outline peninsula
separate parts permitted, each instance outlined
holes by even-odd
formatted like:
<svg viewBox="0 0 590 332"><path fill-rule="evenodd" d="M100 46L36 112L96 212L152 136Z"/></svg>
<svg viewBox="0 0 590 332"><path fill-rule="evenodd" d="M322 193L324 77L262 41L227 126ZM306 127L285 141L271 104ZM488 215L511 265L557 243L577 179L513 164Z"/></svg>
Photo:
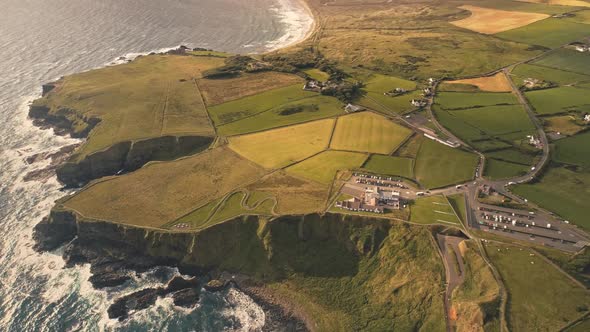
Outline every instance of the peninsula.
<svg viewBox="0 0 590 332"><path fill-rule="evenodd" d="M576 331L590 327L590 283L589 220L584 213L590 195L590 101L590 1L527 1L429 1L305 0L316 21L313 31L300 43L267 54L241 55L183 46L164 53L146 55L125 63L64 77L43 87L43 97L31 104L30 115L35 124L84 140L56 170L59 181L76 192L60 199L34 232L38 251L48 251L65 245L64 258L70 264L91 263L91 283L98 288L114 287L128 281L127 271L144 271L159 265L174 266L194 279L175 278L164 288L148 288L115 300L108 316L121 319L154 303L158 297L172 296L178 306L195 307L202 287L213 292L237 286L267 310L267 330L358 331Z"/></svg>

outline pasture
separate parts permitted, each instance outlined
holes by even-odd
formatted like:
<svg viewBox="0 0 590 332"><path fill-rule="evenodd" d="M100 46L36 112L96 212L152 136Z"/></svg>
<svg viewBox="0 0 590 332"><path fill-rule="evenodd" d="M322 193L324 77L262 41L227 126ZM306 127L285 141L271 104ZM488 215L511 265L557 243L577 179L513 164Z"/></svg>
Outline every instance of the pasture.
<svg viewBox="0 0 590 332"><path fill-rule="evenodd" d="M322 120L249 134L245 135L235 136L228 138L230 148L246 158L255 162L266 168L279 168L284 167L313 155L327 149L335 121L334 119L325 119Z"/></svg>
<svg viewBox="0 0 590 332"><path fill-rule="evenodd" d="M584 168L588 171L590 171L590 132L586 132L560 140L555 143L555 152L553 155L553 159L558 162L580 166Z"/></svg>
<svg viewBox="0 0 590 332"><path fill-rule="evenodd" d="M517 29L506 31L496 34L496 36L505 39L532 45L538 45L550 48L555 48L588 36L588 26L585 24L577 23L561 19L553 18L548 18Z"/></svg>
<svg viewBox="0 0 590 332"><path fill-rule="evenodd" d="M590 199L590 173L584 172L574 172L565 168L550 168L537 183L516 185L512 189L513 192L544 208L552 211L567 220L583 228L587 231L590 230L590 220L588 217L587 206Z"/></svg>
<svg viewBox="0 0 590 332"><path fill-rule="evenodd" d="M202 79L198 80L198 86L207 105L211 106L220 104L234 100L257 94L270 90L297 84L303 85L304 80L300 77L296 75L268 71L266 72L254 73L250 74L246 73L236 78L220 79Z"/></svg>
<svg viewBox="0 0 590 332"><path fill-rule="evenodd" d="M338 118L331 143L331 148L337 150L341 150L387 154L391 153L413 132L407 128L390 121L382 116L371 112L360 112L344 116Z"/></svg>
<svg viewBox="0 0 590 332"><path fill-rule="evenodd" d="M254 132L321 119L344 114L344 104L337 99L329 96L318 95L306 98L284 104L274 108L218 127L218 135L229 136Z"/></svg>
<svg viewBox="0 0 590 332"><path fill-rule="evenodd" d="M439 195L421 198L417 198L410 206L411 211L410 218L410 222L431 225L429 224L460 225L460 221L457 217L453 208L444 196Z"/></svg>
<svg viewBox="0 0 590 332"><path fill-rule="evenodd" d="M486 178L492 180L506 179L514 177L521 176L526 174L530 167L530 166L520 164L489 158L487 158L483 175Z"/></svg>
<svg viewBox="0 0 590 332"><path fill-rule="evenodd" d="M522 85L524 79L531 78L555 83L559 85L566 85L584 82L590 82L590 76L579 74L574 72L561 70L539 65L521 64L514 68L511 73L511 76L516 85Z"/></svg>
<svg viewBox="0 0 590 332"><path fill-rule="evenodd" d="M535 65L554 68L581 74L590 75L590 63L588 60L588 55L571 49L559 49L546 56L545 56L534 62Z"/></svg>
<svg viewBox="0 0 590 332"><path fill-rule="evenodd" d="M492 158L513 163L525 165L532 165L534 160L535 156L521 151L515 148L511 148L509 149L505 149L497 151L486 153L486 157Z"/></svg>
<svg viewBox="0 0 590 332"><path fill-rule="evenodd" d="M464 79L451 81L445 81L445 84L450 84L451 86L446 89L452 89L452 86L457 84L464 85L469 85L476 86L479 90L487 92L511 92L511 86L504 73L500 72L492 76L481 77L468 79Z"/></svg>
<svg viewBox="0 0 590 332"><path fill-rule="evenodd" d="M429 139L424 139L417 156L414 169L416 180L426 188L437 188L465 182L473 179L475 168L478 162L478 157L474 154L446 146Z"/></svg>
<svg viewBox="0 0 590 332"><path fill-rule="evenodd" d="M489 106L518 104L518 101L514 95L510 93L499 93L481 92L477 93L461 92L442 92L437 94L435 100L435 104L439 105L442 108L448 110L462 109Z"/></svg>
<svg viewBox="0 0 590 332"><path fill-rule="evenodd" d="M207 57L190 57L153 55L139 58L130 63L102 68L68 76L60 80L53 92L35 102L36 105L46 105L52 114L60 113L71 119L77 132L82 132L88 129L88 124L82 118L97 118L101 120L100 124L93 129L78 153L80 159L89 154L102 150L120 142L137 140L168 135L199 135L212 136L214 132L210 125L204 103L193 81L201 77L202 71L222 65L224 59Z"/></svg>
<svg viewBox="0 0 590 332"><path fill-rule="evenodd" d="M580 88L568 86L526 92L525 95L535 110L539 115L548 115L564 113L572 111L581 112L586 112L590 111L590 99L586 90Z"/></svg>
<svg viewBox="0 0 590 332"><path fill-rule="evenodd" d="M398 176L410 179L414 179L414 160L411 158L396 157L392 156L375 155L371 155L367 162L363 166L364 169L373 173L385 175Z"/></svg>
<svg viewBox="0 0 590 332"><path fill-rule="evenodd" d="M300 99L317 96L317 93L302 90L302 84L296 84L290 86L271 90L257 94L211 107L208 109L211 117L216 126L218 126L252 116L257 114Z"/></svg>
<svg viewBox="0 0 590 332"><path fill-rule="evenodd" d="M314 69L309 69L302 71L306 74L312 79L322 82L326 82L330 77L329 73L324 72L319 69L313 68Z"/></svg>
<svg viewBox="0 0 590 332"><path fill-rule="evenodd" d="M420 89L397 96L388 96L378 92L368 91L358 102L358 104L385 114L403 114L415 110L415 107L411 103L411 99L419 99L422 97Z"/></svg>
<svg viewBox="0 0 590 332"><path fill-rule="evenodd" d="M528 250L503 244L486 243L485 247L488 255L500 274L509 296L506 315L508 327L514 331L555 331L580 317L582 313L577 309L582 306L587 308L590 304L590 298L586 290L575 284L554 267L548 263L542 258Z"/></svg>
<svg viewBox="0 0 590 332"><path fill-rule="evenodd" d="M538 13L534 13L511 11L480 7L468 5L464 5L459 8L472 12L470 16L464 19L452 22L453 25L480 33L487 34L494 34L505 31L525 26L543 19L549 17L549 15Z"/></svg>
<svg viewBox="0 0 590 332"><path fill-rule="evenodd" d="M287 174L305 178L326 185L331 184L335 178L337 172L341 170L349 170L358 168L364 163L367 158L367 154L341 151L324 151L322 153L300 162L286 169Z"/></svg>
<svg viewBox="0 0 590 332"><path fill-rule="evenodd" d="M209 202L262 177L266 172L259 166L242 158L227 148L217 148L197 155L170 162L160 162L152 163L132 173L91 184L64 203L65 207L79 212L85 217L145 227L160 227L180 217Z"/></svg>
<svg viewBox="0 0 590 332"><path fill-rule="evenodd" d="M248 187L248 190L258 192L265 193L276 198L277 202L275 209L276 213L283 214L305 214L324 211L327 198L330 187L313 181L288 175L284 170L280 170L265 177Z"/></svg>
<svg viewBox="0 0 590 332"><path fill-rule="evenodd" d="M567 136L575 135L585 128L576 122L575 117L571 115L562 115L560 116L544 117L543 122L544 128L546 132L558 132L564 135L569 135Z"/></svg>

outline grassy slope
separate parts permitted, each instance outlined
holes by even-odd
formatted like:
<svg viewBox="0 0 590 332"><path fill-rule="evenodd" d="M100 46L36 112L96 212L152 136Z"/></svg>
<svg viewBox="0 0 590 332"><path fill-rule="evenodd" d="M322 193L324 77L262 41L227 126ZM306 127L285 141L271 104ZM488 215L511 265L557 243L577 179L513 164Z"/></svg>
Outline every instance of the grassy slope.
<svg viewBox="0 0 590 332"><path fill-rule="evenodd" d="M465 195L463 194L454 194L456 195L447 196L447 198L452 207L463 223L467 223L467 212L466 208Z"/></svg>
<svg viewBox="0 0 590 332"><path fill-rule="evenodd" d="M574 284L553 267L537 256L530 256L530 251L504 245L487 244L486 249L490 258L500 273L509 294L509 299L507 309L507 320L510 329L517 331L554 331L580 316L583 312L578 311L578 307L590 305L590 298L587 291Z"/></svg>
<svg viewBox="0 0 590 332"><path fill-rule="evenodd" d="M420 148L415 164L415 171L416 179L424 186L428 188L436 188L463 182L468 181L473 178L475 166L477 165L477 156L473 154L460 150L448 147L428 139L425 139Z"/></svg>
<svg viewBox="0 0 590 332"><path fill-rule="evenodd" d="M52 114L62 109L71 109L76 111L66 116L74 120L75 130L82 131L87 125L77 118L76 114L90 118L101 118L101 123L91 133L88 139L78 152L80 158L120 142L168 135L185 134L210 136L214 134L209 122L205 106L193 81L201 77L201 71L222 65L224 59L211 57L171 56L146 56L129 63L90 71L65 77L56 89L44 98L37 100L35 104L44 104L52 108Z"/></svg>
<svg viewBox="0 0 590 332"><path fill-rule="evenodd" d="M389 229L382 226L370 228L349 218L345 222L349 231L343 231L314 222L307 223L308 228L314 226L316 234L326 234L318 238L310 237L305 241L296 241L291 234L297 234L297 228L290 224L282 223L280 232L273 230L271 245L278 245L274 249L273 261L284 266L288 273L288 278L270 285L279 295L291 298L309 314L320 331L350 331L354 330L375 331L391 330L445 331L441 293L443 268L426 229L395 224ZM334 240L335 236L344 238L346 242L353 241L349 246L362 251L361 255L350 255L339 242ZM313 233L303 230L307 234Z"/></svg>

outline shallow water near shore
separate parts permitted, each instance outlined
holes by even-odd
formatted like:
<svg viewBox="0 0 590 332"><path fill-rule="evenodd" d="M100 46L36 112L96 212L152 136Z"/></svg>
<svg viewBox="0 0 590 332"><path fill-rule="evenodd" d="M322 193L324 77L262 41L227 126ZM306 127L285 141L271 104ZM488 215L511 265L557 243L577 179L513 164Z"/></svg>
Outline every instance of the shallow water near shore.
<svg viewBox="0 0 590 332"><path fill-rule="evenodd" d="M220 293L203 293L197 309L191 310L175 308L170 299L161 299L150 309L136 313L124 324L107 318L106 309L113 299L141 288L161 285L179 272L174 269L158 269L144 273L122 286L105 291L95 291L87 280L90 275L89 266L65 268L60 251L40 254L33 251L32 229L48 212L56 199L66 194L54 177L28 182L22 181L26 174L45 167L50 161L41 161L29 164L25 160L33 155L58 151L62 147L79 141L53 135L52 130L39 130L27 119L28 103L39 96L41 84L54 80L61 76L102 66L121 56L148 52L182 44L238 53L260 52L294 42L303 37L312 24L301 4L294 0L175 0L161 1L139 0L53 0L4 0L0 13L0 150L0 331L113 331L177 330L184 331L258 330L264 322L264 312L249 297L233 289Z"/></svg>

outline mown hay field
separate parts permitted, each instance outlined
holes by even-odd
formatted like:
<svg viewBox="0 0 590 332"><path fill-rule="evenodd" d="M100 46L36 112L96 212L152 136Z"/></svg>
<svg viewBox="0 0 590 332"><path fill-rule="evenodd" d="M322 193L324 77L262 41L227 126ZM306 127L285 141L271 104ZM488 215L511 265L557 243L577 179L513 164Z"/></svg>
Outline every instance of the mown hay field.
<svg viewBox="0 0 590 332"><path fill-rule="evenodd" d="M588 91L577 87L564 86L564 87L553 88L526 92L525 95L535 110L535 112L541 115L557 114L571 111L584 112L590 111L590 99L588 96Z"/></svg>
<svg viewBox="0 0 590 332"><path fill-rule="evenodd" d="M112 66L68 76L61 80L58 87L44 98L37 100L35 104L42 104L50 107L52 113L62 109L76 110L66 116L71 117L79 131L86 129L86 123L80 121L81 116L101 119L100 125L95 127L79 151L79 158L121 142L178 134L205 135L214 135L203 101L193 80L200 78L202 71L222 65L223 59L210 57L172 56L155 55L142 57L128 64Z"/></svg>
<svg viewBox="0 0 590 332"><path fill-rule="evenodd" d="M500 72L492 76L482 77L477 78L465 79L450 81L445 81L446 84L464 84L476 86L479 90L489 92L511 92L511 86L504 73Z"/></svg>
<svg viewBox="0 0 590 332"><path fill-rule="evenodd" d="M218 127L218 135L230 136L249 133L290 125L336 116L344 114L344 104L334 97L319 95L314 96L283 104L274 108L243 119L226 124Z"/></svg>
<svg viewBox="0 0 590 332"><path fill-rule="evenodd" d="M227 148L217 148L194 156L171 162L152 163L135 172L96 183L89 186L68 200L64 205L90 218L148 227L159 227L175 220L214 199L221 197L234 190L259 179L266 173L263 168L241 157Z"/></svg>
<svg viewBox="0 0 590 332"><path fill-rule="evenodd" d="M575 284L554 267L548 263L542 258L528 250L503 244L497 244L487 243L485 247L488 255L499 272L507 290L509 298L506 315L508 327L514 331L555 331L560 329L581 316L582 312L577 309L582 306L587 308L590 304L590 298L587 291Z"/></svg>
<svg viewBox="0 0 590 332"><path fill-rule="evenodd" d="M398 176L410 179L414 179L414 160L411 158L377 155L372 155L365 164L363 168L371 172L384 175Z"/></svg>
<svg viewBox="0 0 590 332"><path fill-rule="evenodd" d="M411 210L410 218L410 222L422 224L451 224L460 225L460 222L453 208L444 196L439 195L421 198L417 198L410 206Z"/></svg>
<svg viewBox="0 0 590 332"><path fill-rule="evenodd" d="M471 16L461 20L450 22L454 25L477 32L485 34L493 34L521 27L546 18L550 16L549 15L538 13L532 13L512 11L508 11L467 5L464 5L458 8L467 10L471 12Z"/></svg>
<svg viewBox="0 0 590 332"><path fill-rule="evenodd" d="M320 184L316 182L288 175L285 171L281 170L264 177L264 178L248 187L249 191L264 193L273 196L277 201L275 212L281 214L305 214L324 211L329 190L329 186Z"/></svg>
<svg viewBox="0 0 590 332"><path fill-rule="evenodd" d="M517 29L497 33L495 36L505 39L532 45L538 45L551 48L555 48L588 36L588 25L555 18L549 18Z"/></svg>
<svg viewBox="0 0 590 332"><path fill-rule="evenodd" d="M426 188L435 188L447 186L468 181L473 179L475 168L478 162L478 157L474 154L446 146L429 139L425 139L422 143L415 162L415 172L416 180Z"/></svg>
<svg viewBox="0 0 590 332"><path fill-rule="evenodd" d="M252 116L290 102L317 95L317 93L302 90L302 84L296 84L290 86L271 90L225 103L211 107L209 107L209 112L216 126L218 126Z"/></svg>
<svg viewBox="0 0 590 332"><path fill-rule="evenodd" d="M257 163L267 168L280 168L299 161L327 149L334 124L336 120L332 119L326 119L312 122L239 136L234 136L229 138L229 147L244 157Z"/></svg>
<svg viewBox="0 0 590 332"><path fill-rule="evenodd" d="M339 151L326 151L319 154L294 165L286 169L288 174L312 180L322 184L328 185L332 183L338 171L343 170L349 170L358 168L364 163L367 158L367 155L362 153Z"/></svg>
<svg viewBox="0 0 590 332"><path fill-rule="evenodd" d="M223 103L264 92L270 90L297 84L303 85L303 79L296 75L274 72L265 72L250 74L244 74L236 78L222 79L202 79L198 81L198 85L203 95L204 100L208 106L218 105Z"/></svg>
<svg viewBox="0 0 590 332"><path fill-rule="evenodd" d="M370 112L361 112L344 116L338 118L332 140L331 144L331 148L337 150L341 150L387 154L391 153L406 139L411 135L412 131L387 119L380 115Z"/></svg>

